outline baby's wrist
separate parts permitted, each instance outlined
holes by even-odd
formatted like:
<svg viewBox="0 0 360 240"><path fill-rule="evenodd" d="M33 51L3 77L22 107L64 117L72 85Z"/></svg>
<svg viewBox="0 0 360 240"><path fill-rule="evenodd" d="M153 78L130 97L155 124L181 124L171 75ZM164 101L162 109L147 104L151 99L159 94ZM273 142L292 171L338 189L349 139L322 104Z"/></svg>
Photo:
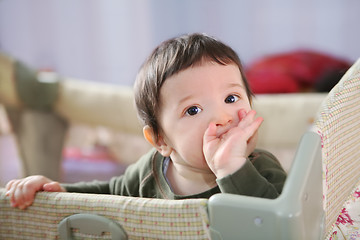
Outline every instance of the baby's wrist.
<svg viewBox="0 0 360 240"><path fill-rule="evenodd" d="M236 172L241 168L243 167L245 163L247 158L243 157L245 158L237 159L234 164L228 164L225 168L217 170L215 174L218 180L232 174Z"/></svg>

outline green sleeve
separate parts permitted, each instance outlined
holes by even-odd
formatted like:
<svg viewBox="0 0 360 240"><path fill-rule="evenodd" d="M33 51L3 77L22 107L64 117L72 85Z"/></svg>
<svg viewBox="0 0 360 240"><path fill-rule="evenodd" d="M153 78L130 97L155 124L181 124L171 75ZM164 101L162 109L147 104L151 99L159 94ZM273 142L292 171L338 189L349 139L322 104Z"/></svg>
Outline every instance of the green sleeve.
<svg viewBox="0 0 360 240"><path fill-rule="evenodd" d="M145 180L151 179L152 173L152 161L155 151L153 150L139 159L136 163L129 165L123 175L114 177L109 180L111 181L100 181L82 182L71 184L62 184L63 187L69 192L89 193L102 194L109 194L127 196L131 196L138 197L144 195L139 191L143 191L141 184L144 182L149 183Z"/></svg>
<svg viewBox="0 0 360 240"><path fill-rule="evenodd" d="M94 181L90 182L80 182L72 184L61 184L66 190L68 192L89 193L100 194L110 194L109 183L110 182L102 181Z"/></svg>
<svg viewBox="0 0 360 240"><path fill-rule="evenodd" d="M279 196L282 190L286 178L286 174L277 159L271 154L265 151L256 150L247 160L243 167L232 174L217 180L218 185L222 193L228 193L274 199Z"/></svg>

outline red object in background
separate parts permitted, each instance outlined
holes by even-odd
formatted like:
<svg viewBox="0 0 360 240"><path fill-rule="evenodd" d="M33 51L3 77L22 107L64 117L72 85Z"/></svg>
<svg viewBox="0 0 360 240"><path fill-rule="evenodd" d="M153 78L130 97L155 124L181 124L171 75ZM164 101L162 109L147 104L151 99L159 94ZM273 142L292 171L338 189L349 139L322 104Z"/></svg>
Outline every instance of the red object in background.
<svg viewBox="0 0 360 240"><path fill-rule="evenodd" d="M63 157L66 159L75 159L79 160L96 161L115 161L114 157L111 155L106 147L99 146L95 146L91 148L66 147L64 148L63 153Z"/></svg>
<svg viewBox="0 0 360 240"><path fill-rule="evenodd" d="M346 70L352 65L349 62L317 52L302 50L304 51L299 51L269 56L264 58L251 65L245 70L248 81L254 93L291 93L305 91L309 89L313 89L316 82L326 76L328 77L332 73L336 74L338 72Z"/></svg>

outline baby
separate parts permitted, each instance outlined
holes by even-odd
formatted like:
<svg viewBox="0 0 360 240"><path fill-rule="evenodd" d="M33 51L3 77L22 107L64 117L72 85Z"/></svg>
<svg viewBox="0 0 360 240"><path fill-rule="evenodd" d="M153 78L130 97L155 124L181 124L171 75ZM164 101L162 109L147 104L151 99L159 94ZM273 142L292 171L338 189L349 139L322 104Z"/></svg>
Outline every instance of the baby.
<svg viewBox="0 0 360 240"><path fill-rule="evenodd" d="M252 93L247 82L239 57L230 47L215 39L203 34L191 34L168 40L159 45L148 58L140 70L136 80L134 89L136 105L139 117L143 124L144 138L155 147L135 163L129 166L122 176L114 177L109 181L103 182L98 181L69 184L61 184L42 176L34 176L10 181L6 186L7 194L11 199L12 206L23 209L31 205L37 191L60 191L122 195L127 196L172 199L199 198L207 198L217 193L229 193L268 198L276 198L281 192L286 178L286 174L274 155L262 150L256 150L257 132L263 120L251 108Z"/></svg>

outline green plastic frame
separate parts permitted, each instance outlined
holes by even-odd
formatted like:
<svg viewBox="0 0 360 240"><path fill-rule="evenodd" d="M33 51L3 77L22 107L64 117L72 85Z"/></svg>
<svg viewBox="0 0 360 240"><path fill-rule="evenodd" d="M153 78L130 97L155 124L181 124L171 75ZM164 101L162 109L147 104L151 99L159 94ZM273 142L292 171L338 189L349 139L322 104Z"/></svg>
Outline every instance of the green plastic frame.
<svg viewBox="0 0 360 240"><path fill-rule="evenodd" d="M209 212L211 236L213 240L227 239L253 239L284 240L321 239L323 236L324 212L322 202L322 173L321 150L321 143L320 136L312 132L305 133L300 143L282 193L278 198L274 200L228 194L217 194L210 198L208 208Z"/></svg>
<svg viewBox="0 0 360 240"><path fill-rule="evenodd" d="M72 228L78 229L82 233L101 236L102 232L110 232L113 240L127 240L128 238L125 230L116 222L101 216L93 214L75 214L65 218L60 222L58 226L58 230L60 235L60 239L65 239L69 240L73 239L72 234Z"/></svg>

